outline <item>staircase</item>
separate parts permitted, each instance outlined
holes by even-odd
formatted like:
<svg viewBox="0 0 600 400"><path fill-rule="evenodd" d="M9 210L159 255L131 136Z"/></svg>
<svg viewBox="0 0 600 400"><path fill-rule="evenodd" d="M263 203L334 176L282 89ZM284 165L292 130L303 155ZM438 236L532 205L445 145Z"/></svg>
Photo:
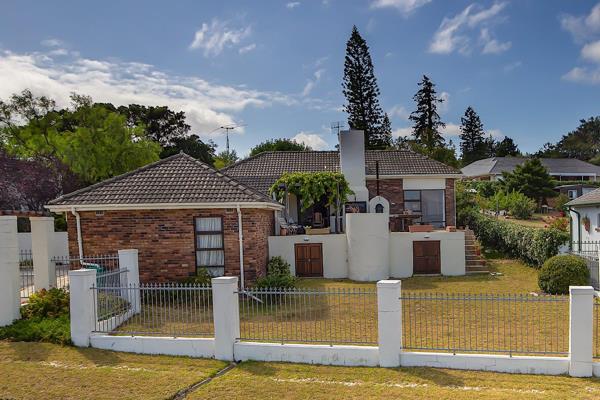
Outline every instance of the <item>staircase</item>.
<svg viewBox="0 0 600 400"><path fill-rule="evenodd" d="M466 269L466 274L479 274L490 273L486 264L486 260L481 256L480 251L480 246L476 239L474 232L466 227L465 232L465 247Z"/></svg>

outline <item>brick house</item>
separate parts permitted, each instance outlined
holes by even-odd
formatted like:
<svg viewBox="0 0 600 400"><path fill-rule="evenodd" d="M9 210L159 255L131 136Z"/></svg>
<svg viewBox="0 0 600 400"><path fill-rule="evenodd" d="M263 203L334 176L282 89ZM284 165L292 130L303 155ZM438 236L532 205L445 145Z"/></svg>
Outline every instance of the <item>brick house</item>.
<svg viewBox="0 0 600 400"><path fill-rule="evenodd" d="M240 275L240 254L243 258L245 280L251 281L265 274L268 252L267 238L274 232L274 212L283 208L268 196L240 183L185 154L181 153L130 172L63 196L49 203L47 208L54 212L64 212L67 217L69 244L69 253L73 256L111 253L120 248L138 248L140 260L140 277L142 281L170 281L195 275L197 268L207 268L214 275ZM238 234L241 222L243 235Z"/></svg>

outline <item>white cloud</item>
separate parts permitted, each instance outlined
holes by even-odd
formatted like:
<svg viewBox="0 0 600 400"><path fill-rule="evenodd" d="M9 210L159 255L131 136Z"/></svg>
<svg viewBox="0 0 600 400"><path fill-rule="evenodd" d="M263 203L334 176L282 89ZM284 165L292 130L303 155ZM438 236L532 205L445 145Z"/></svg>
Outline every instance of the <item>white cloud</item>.
<svg viewBox="0 0 600 400"><path fill-rule="evenodd" d="M499 129L490 129L486 131L486 133L489 137L490 134L493 138L497 138L497 139L506 137L505 136L504 133Z"/></svg>
<svg viewBox="0 0 600 400"><path fill-rule="evenodd" d="M488 28L482 28L480 36L480 40L483 45L482 54L498 54L506 51L510 49L512 45L511 41L505 42L500 42L492 37L490 33Z"/></svg>
<svg viewBox="0 0 600 400"><path fill-rule="evenodd" d="M582 49L581 51L581 55L584 59L598 63L600 63L600 40L598 40L598 41L586 44Z"/></svg>
<svg viewBox="0 0 600 400"><path fill-rule="evenodd" d="M289 2L286 4L286 8L291 9L297 8L301 3L297 1L293 1L295 2Z"/></svg>
<svg viewBox="0 0 600 400"><path fill-rule="evenodd" d="M588 15L579 16L575 16L567 14L563 14L560 18L561 27L565 30L571 33L575 41L581 42L587 39L591 36L597 33L600 33L600 2L593 7Z"/></svg>
<svg viewBox="0 0 600 400"><path fill-rule="evenodd" d="M309 146L314 150L323 150L329 147L328 143L323 139L321 135L308 132L300 132L291 139L297 142L302 143Z"/></svg>
<svg viewBox="0 0 600 400"><path fill-rule="evenodd" d="M42 40L41 45L45 47L64 47L65 45L64 41L54 38L50 38L48 39Z"/></svg>
<svg viewBox="0 0 600 400"><path fill-rule="evenodd" d="M235 29L229 28L229 22L213 18L210 24L203 23L200 29L196 31L192 42L189 46L190 49L203 49L206 57L219 55L226 47L233 47L238 45L251 34L251 27L249 26L243 28Z"/></svg>
<svg viewBox="0 0 600 400"><path fill-rule="evenodd" d="M388 115L393 118L393 117L397 117L403 120L407 120L410 115L410 113L404 106L400 105L395 105L388 111Z"/></svg>
<svg viewBox="0 0 600 400"><path fill-rule="evenodd" d="M463 11L451 18L445 17L434 35L429 47L429 52L439 54L449 54L455 51L465 54L469 54L472 49L472 40L470 37L469 32L481 26L485 27L493 22L497 22L499 14L503 11L507 4L503 2L501 3L494 3L490 8L482 9L476 4L472 4L466 7ZM496 46L501 45L506 46L506 44L496 43ZM482 47L485 49L485 42Z"/></svg>
<svg viewBox="0 0 600 400"><path fill-rule="evenodd" d="M446 123L446 127L441 129L441 132L443 136L448 137L452 137L460 135L461 131L460 130L460 126L456 124L450 123Z"/></svg>
<svg viewBox="0 0 600 400"><path fill-rule="evenodd" d="M522 62L520 61L516 61L505 65L502 69L506 72L510 72L522 66Z"/></svg>
<svg viewBox="0 0 600 400"><path fill-rule="evenodd" d="M412 127L405 127L401 128L397 128L392 131L392 135L394 138L403 137L409 137L412 135L413 131Z"/></svg>
<svg viewBox="0 0 600 400"><path fill-rule="evenodd" d="M370 7L375 9L390 8L394 8L404 15L408 15L417 9L431 2L431 0L372 0Z"/></svg>
<svg viewBox="0 0 600 400"><path fill-rule="evenodd" d="M315 71L312 79L308 79L303 89L302 94L305 97L309 95L320 80L325 72L325 69L322 68Z"/></svg>
<svg viewBox="0 0 600 400"><path fill-rule="evenodd" d="M561 77L565 80L578 83L600 84L600 68L575 67Z"/></svg>
<svg viewBox="0 0 600 400"><path fill-rule="evenodd" d="M242 47L238 50L239 54L244 54L254 50L255 48L256 50L256 44L254 43L249 44L249 45Z"/></svg>
<svg viewBox="0 0 600 400"><path fill-rule="evenodd" d="M438 108L440 112L440 113L445 114L449 109L450 104L449 106L450 95L448 92L444 91L440 93L439 98L439 99L443 101L439 104Z"/></svg>
<svg viewBox="0 0 600 400"><path fill-rule="evenodd" d="M157 69L151 65L133 62L94 60L74 56L55 58L47 53L33 53L19 54L8 51L0 51L0 99L6 99L12 94L29 88L37 95L46 95L55 99L59 107L66 107L70 105L69 95L73 92L89 95L97 102L110 102L116 105L127 105L133 103L148 105L165 105L174 110L181 110L185 112L193 133L206 135L216 127L234 123L236 114L249 107L267 107L273 104L298 105L297 99L277 92L267 92L211 83L199 77L170 75Z"/></svg>

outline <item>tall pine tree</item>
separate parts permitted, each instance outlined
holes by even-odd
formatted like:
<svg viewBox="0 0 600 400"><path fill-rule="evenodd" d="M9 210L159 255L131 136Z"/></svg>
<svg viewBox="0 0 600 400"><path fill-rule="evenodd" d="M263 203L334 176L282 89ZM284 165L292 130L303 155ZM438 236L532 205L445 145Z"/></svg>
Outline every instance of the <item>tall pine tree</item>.
<svg viewBox="0 0 600 400"><path fill-rule="evenodd" d="M361 36L355 25L347 42L344 66L343 93L347 100L343 110L348 113L348 123L351 129L363 130L365 135L365 144L368 149L389 147L391 140L391 134L387 137L382 128L383 113L379 103L378 97L380 93L374 73L374 68L367 43Z"/></svg>
<svg viewBox="0 0 600 400"><path fill-rule="evenodd" d="M384 113L383 119L381 125L379 129L379 136L378 138L379 142L377 148L388 148L392 146L392 129L391 122L387 113Z"/></svg>
<svg viewBox="0 0 600 400"><path fill-rule="evenodd" d="M461 119L460 147L462 154L462 161L463 165L467 165L475 161L486 158L488 150L486 144L485 133L483 129L483 125L478 115L470 105L466 110L464 115Z"/></svg>
<svg viewBox="0 0 600 400"><path fill-rule="evenodd" d="M440 129L445 127L445 123L442 122L437 111L437 106L443 102L443 99L438 98L435 88L435 84L424 74L421 82L418 84L420 88L412 99L417 103L417 109L408 117L414 123L413 128L413 135L416 143L424 147L429 153L433 152L435 148L444 147L445 141L440 131Z"/></svg>

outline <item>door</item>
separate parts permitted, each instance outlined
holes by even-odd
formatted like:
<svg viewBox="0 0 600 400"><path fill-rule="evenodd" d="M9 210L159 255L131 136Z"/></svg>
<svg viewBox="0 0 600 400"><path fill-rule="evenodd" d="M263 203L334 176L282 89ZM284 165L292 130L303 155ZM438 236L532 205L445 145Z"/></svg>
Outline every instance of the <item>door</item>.
<svg viewBox="0 0 600 400"><path fill-rule="evenodd" d="M323 277L322 244L320 243L303 243L301 244L295 244L295 259L296 275L302 277Z"/></svg>
<svg viewBox="0 0 600 400"><path fill-rule="evenodd" d="M441 274L440 241L413 241L413 274Z"/></svg>

